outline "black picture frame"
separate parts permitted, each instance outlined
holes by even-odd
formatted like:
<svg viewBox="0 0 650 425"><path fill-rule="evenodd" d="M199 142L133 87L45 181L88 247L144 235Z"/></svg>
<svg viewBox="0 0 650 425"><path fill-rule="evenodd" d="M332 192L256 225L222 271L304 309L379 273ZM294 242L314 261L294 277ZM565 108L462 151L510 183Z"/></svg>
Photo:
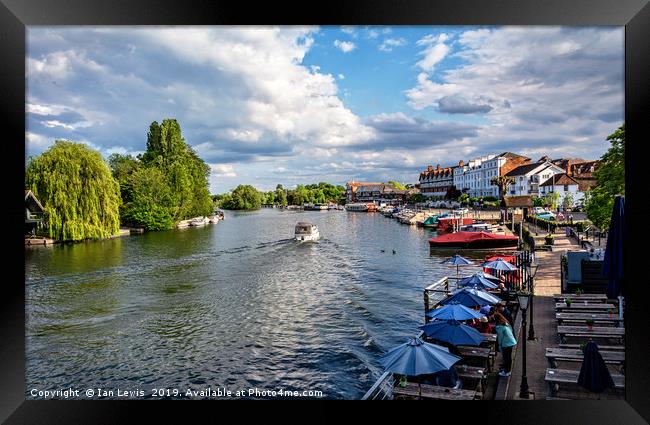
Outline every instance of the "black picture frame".
<svg viewBox="0 0 650 425"><path fill-rule="evenodd" d="M261 409L233 404L121 401L25 401L25 335L24 252L22 237L24 166L25 112L25 25L222 25L226 24L417 25L625 25L625 113L627 138L626 155L627 228L640 230L627 233L626 275L629 282L626 303L627 360L625 401L578 401L567 403L550 401L477 403L458 405L423 406L406 408L395 402L389 406L397 409L402 421L439 417L437 412L447 410L464 420L509 423L596 423L629 424L650 422L650 377L647 358L649 349L647 296L648 278L644 276L643 224L644 188L644 145L649 139L644 121L648 119L649 40L650 6L646 0L532 0L525 2L514 0L405 1L376 0L363 3L337 0L314 4L293 2L234 2L199 0L173 2L169 0L123 1L73 0L0 0L0 50L2 57L0 88L0 114L4 136L1 145L5 165L1 169L7 202L3 212L7 223L4 241L8 253L4 257L6 274L0 296L0 420L9 423L112 423L133 422L135 412L166 418L165 423L184 416L191 411L209 413L209 417L226 419L224 408L233 409L250 416L266 417L268 404ZM363 414L381 411L388 406L375 404L358 406ZM299 411L281 406L278 412L285 417L303 417ZM339 409L320 409L337 416L342 415ZM306 419L321 415L314 410Z"/></svg>

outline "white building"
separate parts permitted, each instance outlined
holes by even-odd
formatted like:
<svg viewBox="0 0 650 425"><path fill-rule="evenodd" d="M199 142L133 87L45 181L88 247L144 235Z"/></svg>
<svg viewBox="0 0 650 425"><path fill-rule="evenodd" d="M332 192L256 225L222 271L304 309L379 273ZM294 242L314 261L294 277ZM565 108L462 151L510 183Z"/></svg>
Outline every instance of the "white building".
<svg viewBox="0 0 650 425"><path fill-rule="evenodd" d="M471 197L499 196L499 187L491 183L492 179L503 175L509 170L523 163L530 161L530 159L510 152L505 152L500 154L492 154L470 160L466 165L461 160L459 165L454 171L454 186L460 191L467 194Z"/></svg>
<svg viewBox="0 0 650 425"><path fill-rule="evenodd" d="M540 184L555 175L564 173L564 169L552 163L546 158L542 158L539 162L520 166L507 173L506 176L514 178L514 184L510 185L507 191L509 196L518 195L529 195L535 197L544 196L540 194Z"/></svg>
<svg viewBox="0 0 650 425"><path fill-rule="evenodd" d="M556 174L539 185L539 196L543 197L552 192L558 192L560 196L559 204L563 206L565 197L570 192L572 200L570 207L574 205L580 201L584 200L584 192L579 190L579 182L565 173L560 174Z"/></svg>

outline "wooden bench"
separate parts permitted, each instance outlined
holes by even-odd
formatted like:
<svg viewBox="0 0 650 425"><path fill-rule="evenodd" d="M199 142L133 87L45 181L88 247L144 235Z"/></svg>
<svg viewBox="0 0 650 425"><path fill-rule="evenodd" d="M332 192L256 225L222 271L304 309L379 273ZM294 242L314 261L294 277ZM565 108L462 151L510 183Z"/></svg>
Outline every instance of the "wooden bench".
<svg viewBox="0 0 650 425"><path fill-rule="evenodd" d="M625 346L623 345L598 345L599 350L614 351L625 351ZM559 348L576 349L580 349L580 344L574 344L562 343L564 344L559 344Z"/></svg>
<svg viewBox="0 0 650 425"><path fill-rule="evenodd" d="M614 304L608 303L587 303L581 302L575 301L577 302L572 302L570 306L567 306L564 302L555 304L556 312L586 312L607 313L611 310L614 314L618 314L618 308Z"/></svg>
<svg viewBox="0 0 650 425"><path fill-rule="evenodd" d="M550 368L557 368L557 361L582 362L584 358L584 354L582 350L578 349L548 347L545 354ZM600 353L605 363L619 365L624 365L625 361L625 351L611 351L599 350Z"/></svg>
<svg viewBox="0 0 650 425"><path fill-rule="evenodd" d="M549 387L549 395L552 397L556 397L560 385L565 384L570 384L577 385L580 371L576 370L556 369L550 368L546 370L545 380ZM624 375L618 374L610 374L615 385L615 389L624 389Z"/></svg>
<svg viewBox="0 0 650 425"><path fill-rule="evenodd" d="M608 299L605 294L586 294L584 293L579 295L575 294L571 294L567 293L568 294L554 294L554 298L556 302L564 302L566 298L571 298L571 300L576 302L581 301L587 300L588 302L595 303L606 303Z"/></svg>
<svg viewBox="0 0 650 425"><path fill-rule="evenodd" d="M393 388L393 398L411 398L424 399L447 400L471 400L482 398L482 393L472 390L455 389L425 384L420 384L408 382L405 387L397 386Z"/></svg>
<svg viewBox="0 0 650 425"><path fill-rule="evenodd" d="M470 366L462 364L456 364L455 369L460 379L466 382L478 382L481 390L485 390L486 381L488 376L488 369L481 367Z"/></svg>
<svg viewBox="0 0 650 425"><path fill-rule="evenodd" d="M588 319L594 320L595 323L609 325L618 325L623 322L623 319L614 314L610 315L606 313L592 313L584 312L580 313L568 312L556 312L556 319L560 325L565 322L576 322L585 323Z"/></svg>
<svg viewBox="0 0 650 425"><path fill-rule="evenodd" d="M587 326L569 326L559 325L557 331L563 344L565 342L567 337L585 338L602 338L623 339L625 334L625 328L619 327L593 327L590 331Z"/></svg>

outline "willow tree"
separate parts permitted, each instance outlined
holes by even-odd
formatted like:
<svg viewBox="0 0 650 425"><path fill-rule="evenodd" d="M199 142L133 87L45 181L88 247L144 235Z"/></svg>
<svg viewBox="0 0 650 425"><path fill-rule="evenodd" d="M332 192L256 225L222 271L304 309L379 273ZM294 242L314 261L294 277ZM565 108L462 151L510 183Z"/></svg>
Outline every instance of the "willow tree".
<svg viewBox="0 0 650 425"><path fill-rule="evenodd" d="M26 187L30 189L44 206L44 218L48 235L51 239L66 241L76 241L92 238L103 238L118 234L120 225L119 210L121 202L119 185L114 179L108 166L99 153L80 143L58 140L52 147L42 154L29 160L26 170Z"/></svg>

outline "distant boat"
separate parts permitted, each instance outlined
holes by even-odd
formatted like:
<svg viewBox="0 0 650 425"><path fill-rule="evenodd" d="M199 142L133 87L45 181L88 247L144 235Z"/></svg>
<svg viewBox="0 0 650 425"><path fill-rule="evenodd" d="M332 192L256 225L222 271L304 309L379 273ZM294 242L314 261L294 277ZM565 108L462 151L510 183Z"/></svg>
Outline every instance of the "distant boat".
<svg viewBox="0 0 650 425"><path fill-rule="evenodd" d="M369 208L368 204L364 203L351 203L346 205L345 207L347 211L360 212L366 212L370 209Z"/></svg>
<svg viewBox="0 0 650 425"><path fill-rule="evenodd" d="M447 234L429 239L430 248L435 249L455 248L470 249L516 249L518 244L518 238L515 236L494 234L482 231L476 232L467 232L461 231L451 234Z"/></svg>
<svg viewBox="0 0 650 425"><path fill-rule="evenodd" d="M315 241L319 239L320 235L317 226L309 222L298 222L295 227L295 240L300 242L311 241Z"/></svg>
<svg viewBox="0 0 650 425"><path fill-rule="evenodd" d="M204 226L209 223L209 220L205 217L198 217L191 219L189 222L189 226L196 227Z"/></svg>

